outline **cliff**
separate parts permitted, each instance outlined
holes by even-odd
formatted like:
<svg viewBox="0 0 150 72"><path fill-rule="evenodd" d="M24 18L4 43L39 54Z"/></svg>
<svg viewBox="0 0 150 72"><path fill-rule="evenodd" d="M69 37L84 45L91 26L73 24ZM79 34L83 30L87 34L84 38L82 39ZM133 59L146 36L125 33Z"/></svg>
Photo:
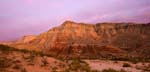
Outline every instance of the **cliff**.
<svg viewBox="0 0 150 72"><path fill-rule="evenodd" d="M106 23L90 24L78 23L70 21L67 21L62 24L62 25L49 30L35 37L30 39L30 38L26 40L26 39L21 42L13 44L11 45L20 48L25 48L30 50L34 50L46 52L57 56L74 57L81 57L85 58L90 57L97 58L101 57L114 56L122 56L141 57L150 57L150 55L147 53L150 53L150 24L144 24L124 23Z"/></svg>

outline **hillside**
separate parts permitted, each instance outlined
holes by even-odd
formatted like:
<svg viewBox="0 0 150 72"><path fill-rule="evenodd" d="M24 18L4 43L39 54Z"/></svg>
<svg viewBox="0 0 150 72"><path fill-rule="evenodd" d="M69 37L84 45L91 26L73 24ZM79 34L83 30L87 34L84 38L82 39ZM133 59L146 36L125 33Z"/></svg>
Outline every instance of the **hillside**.
<svg viewBox="0 0 150 72"><path fill-rule="evenodd" d="M27 42L22 41L16 42L12 44L11 45L11 46L19 48L21 48L29 50L43 51L43 52L51 54L57 56L59 56L67 58L73 57L90 58L101 58L120 57L132 57L134 58L139 57L146 58L150 58L150 54L149 56L150 50L150 24L144 24L124 23L104 23L92 24L78 23L70 21L67 21L62 24L62 25L49 30L46 32L42 33L39 35L35 37L28 37L31 38L25 41Z"/></svg>
<svg viewBox="0 0 150 72"><path fill-rule="evenodd" d="M13 48L8 46L2 45L0 45L0 72L51 72L58 71L65 72L65 71L68 67L68 65L64 62L50 56L49 55L38 52L33 51L21 50Z"/></svg>
<svg viewBox="0 0 150 72"><path fill-rule="evenodd" d="M85 59L74 58L67 60L61 60L48 54L42 52L30 51L22 49L22 50L11 47L4 45L0 45L0 72L149 72L150 70L150 63L148 62L139 62L135 63L135 62L124 61L114 60L116 61L108 60L101 60L97 59L93 60Z"/></svg>

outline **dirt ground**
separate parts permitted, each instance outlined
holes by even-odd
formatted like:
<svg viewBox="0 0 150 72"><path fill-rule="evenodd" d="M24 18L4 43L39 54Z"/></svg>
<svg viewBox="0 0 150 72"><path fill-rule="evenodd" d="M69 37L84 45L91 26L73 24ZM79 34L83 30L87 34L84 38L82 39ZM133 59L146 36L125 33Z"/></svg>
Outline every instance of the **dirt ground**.
<svg viewBox="0 0 150 72"><path fill-rule="evenodd" d="M150 68L150 63L142 63L140 62L135 64L130 62L124 61L118 61L104 60L84 60L85 62L89 64L90 67L94 70L103 71L101 70L108 69L121 70L122 69L128 72L147 72L145 71L144 71L141 69L147 66L148 67L149 66ZM127 63L131 66L127 67L123 67L124 62L125 63Z"/></svg>

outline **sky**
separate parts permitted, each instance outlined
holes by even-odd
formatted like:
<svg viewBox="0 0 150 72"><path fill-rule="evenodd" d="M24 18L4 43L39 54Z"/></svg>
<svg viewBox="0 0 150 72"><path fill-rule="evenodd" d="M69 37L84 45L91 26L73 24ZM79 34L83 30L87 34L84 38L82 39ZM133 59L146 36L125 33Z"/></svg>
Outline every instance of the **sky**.
<svg viewBox="0 0 150 72"><path fill-rule="evenodd" d="M146 23L150 22L150 0L0 0L0 41L8 41L17 39L25 35L36 35L46 31L54 27L61 25L64 21L69 20L77 22L91 23L110 22L131 22L142 23Z"/></svg>

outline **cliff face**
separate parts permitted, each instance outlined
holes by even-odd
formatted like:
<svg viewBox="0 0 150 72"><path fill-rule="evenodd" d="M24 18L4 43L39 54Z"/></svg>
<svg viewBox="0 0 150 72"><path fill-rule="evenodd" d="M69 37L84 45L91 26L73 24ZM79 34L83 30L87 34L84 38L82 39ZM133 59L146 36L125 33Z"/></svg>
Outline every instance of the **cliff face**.
<svg viewBox="0 0 150 72"><path fill-rule="evenodd" d="M35 39L37 37L32 35L29 35L25 36L16 42L19 43L27 43Z"/></svg>
<svg viewBox="0 0 150 72"><path fill-rule="evenodd" d="M69 21L65 21L61 26L53 28L48 31L41 34L29 40L28 39L23 42L13 44L12 46L23 48L28 48L34 50L38 50L46 52L59 56L66 56L75 57L73 56L91 57L118 56L124 56L129 54L130 55L134 57L140 57L138 56L144 57L142 56L150 57L150 55L147 53L150 53L150 24L141 24L125 23L127 24L121 23L107 23L91 24L77 23Z"/></svg>

